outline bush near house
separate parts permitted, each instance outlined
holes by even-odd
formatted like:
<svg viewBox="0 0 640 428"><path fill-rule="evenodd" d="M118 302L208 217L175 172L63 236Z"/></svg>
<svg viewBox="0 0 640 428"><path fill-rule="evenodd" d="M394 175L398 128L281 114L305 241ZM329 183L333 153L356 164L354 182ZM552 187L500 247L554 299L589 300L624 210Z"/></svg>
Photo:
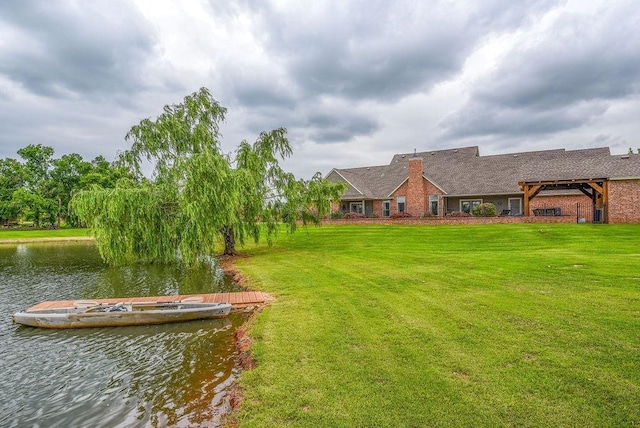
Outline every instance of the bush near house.
<svg viewBox="0 0 640 428"><path fill-rule="evenodd" d="M344 212L340 211L335 211L331 213L330 218L333 219L340 219L344 218Z"/></svg>
<svg viewBox="0 0 640 428"><path fill-rule="evenodd" d="M497 215L497 210L494 204L492 203L482 203L474 208L473 211L473 216L488 217L492 217Z"/></svg>

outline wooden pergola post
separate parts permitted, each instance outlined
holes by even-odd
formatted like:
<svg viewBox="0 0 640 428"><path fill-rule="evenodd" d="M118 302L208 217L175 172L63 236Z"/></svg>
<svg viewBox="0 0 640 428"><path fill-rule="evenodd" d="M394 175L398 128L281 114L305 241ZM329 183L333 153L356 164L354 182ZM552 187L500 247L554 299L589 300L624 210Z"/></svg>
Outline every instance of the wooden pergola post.
<svg viewBox="0 0 640 428"><path fill-rule="evenodd" d="M524 215L529 217L530 213L530 201L542 190L546 187L542 184L535 184L524 182L519 182L519 184L524 193Z"/></svg>
<svg viewBox="0 0 640 428"><path fill-rule="evenodd" d="M529 198L529 187L526 183L521 183L522 189L524 193L524 214L525 216L529 216L530 199Z"/></svg>

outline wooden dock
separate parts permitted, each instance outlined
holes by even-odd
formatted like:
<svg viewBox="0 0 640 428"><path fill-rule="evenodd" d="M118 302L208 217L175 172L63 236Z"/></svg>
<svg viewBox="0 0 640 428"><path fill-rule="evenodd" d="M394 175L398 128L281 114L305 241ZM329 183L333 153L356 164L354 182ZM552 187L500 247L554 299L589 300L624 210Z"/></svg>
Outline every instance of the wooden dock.
<svg viewBox="0 0 640 428"><path fill-rule="evenodd" d="M149 302L172 302L189 298L201 298L202 302L209 303L230 303L235 311L252 306L260 306L274 299L270 295L257 291L248 291L244 292L216 293L185 295L163 296L131 297L100 299L90 299L94 302L106 304L115 304L121 302L130 302L134 303ZM39 303L27 309L28 310L56 309L58 308L73 307L78 300L48 301Z"/></svg>

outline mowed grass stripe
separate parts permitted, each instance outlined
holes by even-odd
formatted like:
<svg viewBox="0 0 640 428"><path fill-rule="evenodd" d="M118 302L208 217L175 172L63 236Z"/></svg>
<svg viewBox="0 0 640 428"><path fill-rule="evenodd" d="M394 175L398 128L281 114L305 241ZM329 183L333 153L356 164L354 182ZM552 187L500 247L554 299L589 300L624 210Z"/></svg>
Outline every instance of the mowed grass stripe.
<svg viewBox="0 0 640 428"><path fill-rule="evenodd" d="M245 248L250 257L238 259L237 264L251 279L256 288L275 295L278 299L260 314L251 330L258 367L241 375L246 400L237 416L241 426L635 426L640 424L640 281L640 225L491 225L487 226L326 226L308 229L291 236L281 235L272 248L261 246Z"/></svg>

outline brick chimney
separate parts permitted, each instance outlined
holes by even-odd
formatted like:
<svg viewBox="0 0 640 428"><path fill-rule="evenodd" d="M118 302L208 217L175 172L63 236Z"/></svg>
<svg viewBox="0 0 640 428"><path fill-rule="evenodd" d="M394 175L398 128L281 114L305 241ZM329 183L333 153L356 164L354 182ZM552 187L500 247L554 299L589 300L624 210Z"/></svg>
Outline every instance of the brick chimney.
<svg viewBox="0 0 640 428"><path fill-rule="evenodd" d="M423 214L427 211L427 198L425 185L423 177L423 159L420 157L411 157L409 160L409 174L407 186L406 205L406 211L413 216L419 216Z"/></svg>

